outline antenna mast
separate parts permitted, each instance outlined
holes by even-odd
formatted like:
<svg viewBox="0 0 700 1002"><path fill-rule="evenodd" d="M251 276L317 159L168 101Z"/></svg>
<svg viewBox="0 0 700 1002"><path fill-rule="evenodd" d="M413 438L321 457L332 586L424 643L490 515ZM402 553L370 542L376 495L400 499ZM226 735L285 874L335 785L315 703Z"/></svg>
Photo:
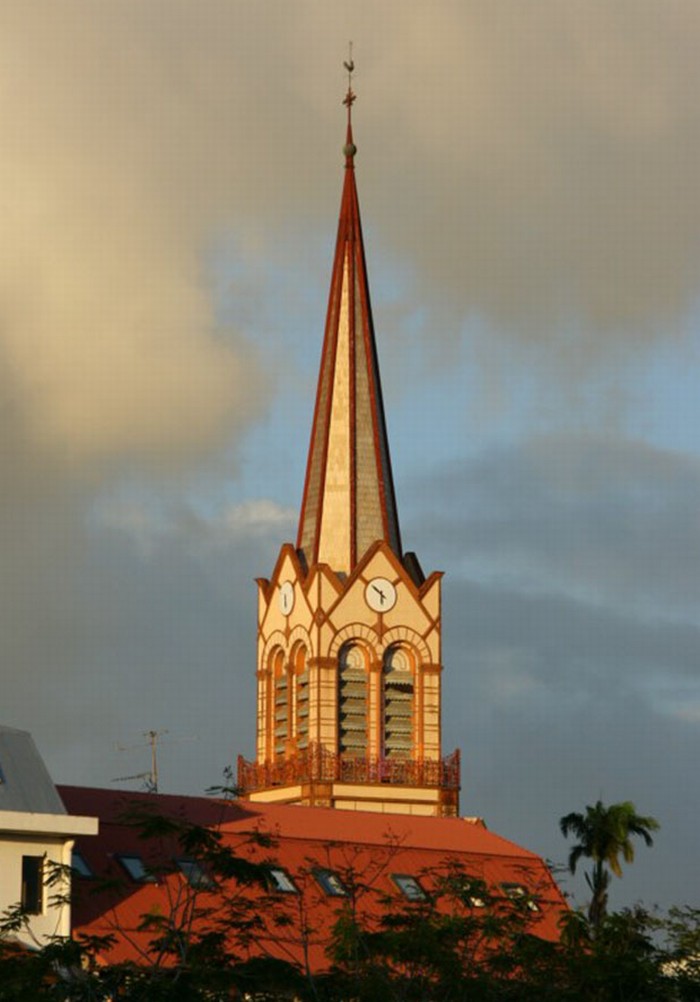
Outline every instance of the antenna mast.
<svg viewBox="0 0 700 1002"><path fill-rule="evenodd" d="M142 779L146 780L146 787L148 792L154 793L158 793L158 776L157 747L159 738L169 733L166 728L160 731L154 730L143 732L143 736L148 740L147 746L139 745L123 746L117 743L117 750L123 751L150 746L151 752L151 765L150 772L143 772L127 776L118 777L112 780L114 782L126 781L136 779Z"/></svg>

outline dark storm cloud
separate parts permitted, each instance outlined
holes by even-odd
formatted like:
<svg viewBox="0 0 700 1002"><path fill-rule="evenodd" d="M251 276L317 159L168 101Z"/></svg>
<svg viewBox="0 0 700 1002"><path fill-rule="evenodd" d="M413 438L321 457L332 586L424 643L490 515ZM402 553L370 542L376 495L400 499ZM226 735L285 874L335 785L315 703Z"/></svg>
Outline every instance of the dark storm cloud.
<svg viewBox="0 0 700 1002"><path fill-rule="evenodd" d="M652 619L700 614L699 568L700 524L697 501L700 496L700 464L696 458L621 439L573 436L549 436L483 455L435 474L436 489L422 486L436 507L434 529L439 560L472 578L517 583L524 589L574 594L592 603L605 603L611 609L631 609ZM462 541L457 556L452 543L456 537Z"/></svg>
<svg viewBox="0 0 700 1002"><path fill-rule="evenodd" d="M700 535L695 501L700 495L700 473L694 460L631 443L571 438L525 445L487 454L413 485L412 498L422 516L407 527L425 560L448 569L444 582L444 729L446 745L462 745L465 762L463 810L484 815L495 828L563 860L567 849L557 833L558 816L597 800L634 799L642 812L658 816L663 825L651 862L641 862L616 893L618 902L643 896L649 903L694 900L681 872L680 854L689 850L688 826L698 826L700 807L687 793L695 788L694 765L700 753L700 630L698 615Z"/></svg>
<svg viewBox="0 0 700 1002"><path fill-rule="evenodd" d="M24 547L38 558L18 571L3 597L9 625L0 638L0 655L13 681L2 701L3 718L34 731L57 780L106 786L113 778L142 771L149 763L146 751L118 754L116 744L139 744L143 730L168 728L170 745L162 750L161 775L165 790L199 793L219 780L221 771L240 752L252 754L254 738L256 575L274 564L278 536L287 537L291 531L289 513L268 503L249 503L206 518L182 506L160 511L156 517L142 504L111 506L102 511L87 530L67 514L57 525L55 508L50 509L51 530ZM71 538L64 548L54 545L65 531ZM31 525L38 526L47 512L35 512Z"/></svg>

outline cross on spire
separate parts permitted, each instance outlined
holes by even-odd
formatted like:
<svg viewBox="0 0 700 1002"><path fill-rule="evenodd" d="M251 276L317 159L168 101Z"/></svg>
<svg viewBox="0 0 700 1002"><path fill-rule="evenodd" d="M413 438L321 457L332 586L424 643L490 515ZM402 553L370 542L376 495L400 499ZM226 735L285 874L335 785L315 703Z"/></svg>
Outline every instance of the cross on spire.
<svg viewBox="0 0 700 1002"><path fill-rule="evenodd" d="M347 106L348 112L348 121L350 121L351 107L357 97L352 90L352 75L355 68L352 56L352 48L353 44L351 40L349 43L349 53L348 60L343 64L348 73L348 87L346 95L342 103Z"/></svg>

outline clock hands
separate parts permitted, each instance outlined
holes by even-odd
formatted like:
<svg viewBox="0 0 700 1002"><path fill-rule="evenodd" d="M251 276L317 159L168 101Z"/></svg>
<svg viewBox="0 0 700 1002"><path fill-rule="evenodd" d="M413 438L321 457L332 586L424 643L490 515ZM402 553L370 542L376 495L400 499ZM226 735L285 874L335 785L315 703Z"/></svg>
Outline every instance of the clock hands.
<svg viewBox="0 0 700 1002"><path fill-rule="evenodd" d="M285 580L278 586L279 590L278 592L279 606L284 615L288 615L292 612L294 605L294 588L292 582Z"/></svg>
<svg viewBox="0 0 700 1002"><path fill-rule="evenodd" d="M372 586L374 591L376 591L380 597L380 604L384 604L386 597L385 593L376 584Z"/></svg>

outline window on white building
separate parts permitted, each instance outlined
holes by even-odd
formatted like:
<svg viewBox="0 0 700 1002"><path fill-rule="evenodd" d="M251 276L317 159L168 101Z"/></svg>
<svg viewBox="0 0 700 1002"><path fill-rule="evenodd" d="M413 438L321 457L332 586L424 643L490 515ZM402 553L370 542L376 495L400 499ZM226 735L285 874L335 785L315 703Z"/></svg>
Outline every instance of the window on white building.
<svg viewBox="0 0 700 1002"><path fill-rule="evenodd" d="M43 913L43 878L44 856L22 856L21 905L23 910L28 914L38 915Z"/></svg>

